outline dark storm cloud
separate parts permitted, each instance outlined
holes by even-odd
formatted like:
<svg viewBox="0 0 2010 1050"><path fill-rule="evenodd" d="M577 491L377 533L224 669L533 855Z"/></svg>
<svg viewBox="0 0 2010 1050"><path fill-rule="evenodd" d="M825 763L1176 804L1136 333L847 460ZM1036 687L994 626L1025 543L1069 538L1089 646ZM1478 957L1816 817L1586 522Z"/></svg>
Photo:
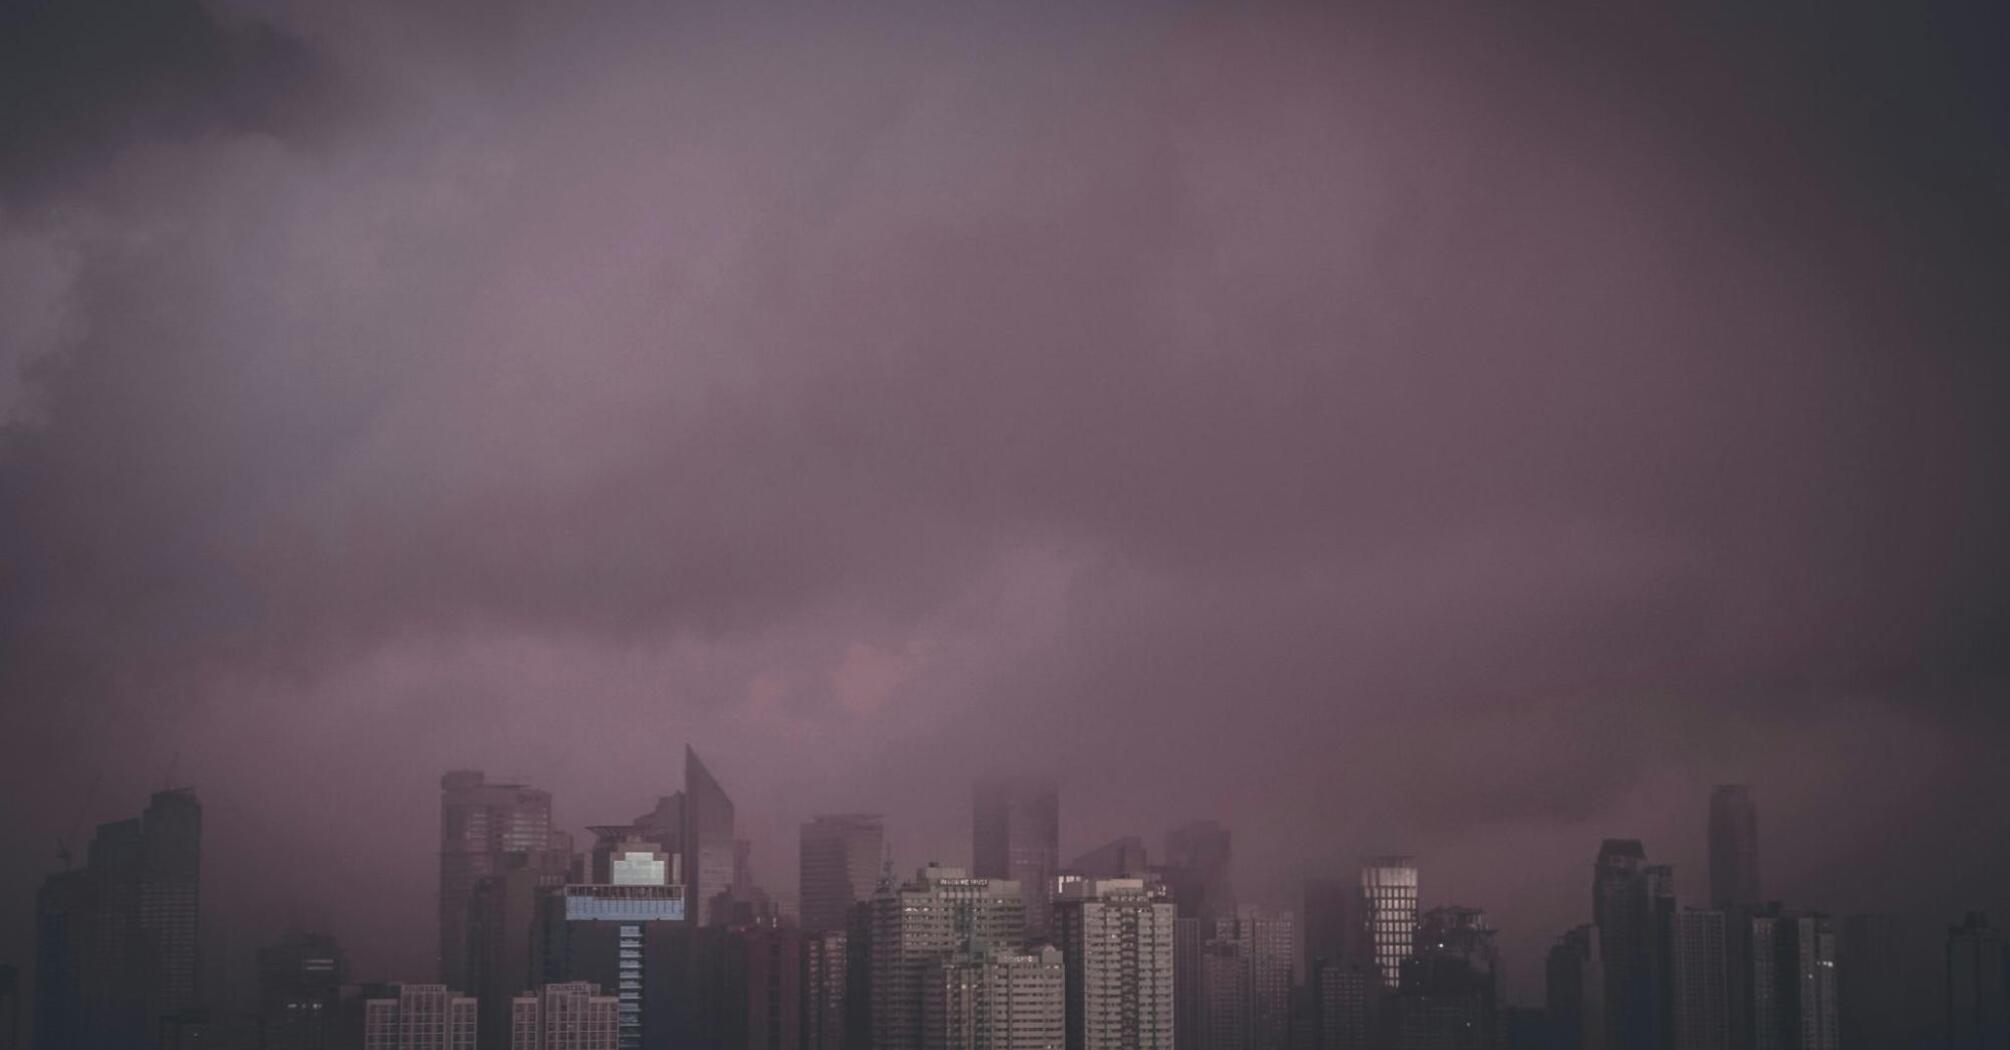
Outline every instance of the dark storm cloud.
<svg viewBox="0 0 2010 1050"><path fill-rule="evenodd" d="M105 770L110 817L172 761L203 789L222 858L283 842L300 886L243 902L274 922L314 899L380 969L422 965L431 779L442 766L480 763L553 786L569 826L629 813L675 778L676 744L698 743L755 828L765 878L787 887L791 822L811 808L887 808L903 861L961 857L970 764L1003 756L1063 776L1070 847L1203 812L1231 819L1257 891L1370 847L1419 849L1435 889L1494 909L1521 950L1580 918L1581 866L1602 834L1636 834L1695 873L1694 811L1712 779L1759 780L1789 893L1869 894L1822 871L1843 856L1875 886L1880 864L1841 837L1795 832L1855 812L1913 844L1949 796L1998 782L1962 731L1996 735L2006 589L2000 419L2005 211L2000 116L1977 103L1972 46L1944 14L1837 14L1807 26L1724 12L1664 19L1140 8L1089 14L1006 8L752 12L702 6L556 10L302 4L298 9L173 7L158 30L77 22L33 74L62 105L20 117L0 232L1 360L33 370L4 393L16 422L1 472L7 797L70 793ZM7 806L10 840L70 833L68 804ZM1893 754L1919 774L1898 787L1856 774Z"/></svg>

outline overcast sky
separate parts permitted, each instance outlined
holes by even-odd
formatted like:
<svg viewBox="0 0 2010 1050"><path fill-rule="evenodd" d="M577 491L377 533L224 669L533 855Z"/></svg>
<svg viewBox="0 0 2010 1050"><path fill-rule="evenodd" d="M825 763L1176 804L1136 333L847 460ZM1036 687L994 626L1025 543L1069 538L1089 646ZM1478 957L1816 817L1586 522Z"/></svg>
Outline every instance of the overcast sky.
<svg viewBox="0 0 2010 1050"><path fill-rule="evenodd" d="M2002 17L1939 4L1808 6L1795 16L1706 3L1682 15L1470 5L655 4L4 2L0 13L0 875L0 961L28 962L33 889L94 822L133 814L163 781L195 785L206 810L206 918L248 945L291 924L335 933L367 977L430 978L439 772L464 765L550 787L565 827L628 819L677 786L688 741L736 797L762 883L793 891L796 823L817 810L885 811L899 866L968 860L969 781L985 767L1053 774L1062 786L1063 854L1200 815L1232 825L1245 897L1288 905L1295 881L1392 849L1419 855L1425 902L1483 906L1503 932L1516 999L1539 999L1539 952L1589 913L1589 865L1602 836L1638 837L1700 899L1707 789L1721 780L1757 785L1769 892L1840 912L1882 906L1934 923L2008 899L2010 514L2002 449L2010 447L2010 169Z"/></svg>

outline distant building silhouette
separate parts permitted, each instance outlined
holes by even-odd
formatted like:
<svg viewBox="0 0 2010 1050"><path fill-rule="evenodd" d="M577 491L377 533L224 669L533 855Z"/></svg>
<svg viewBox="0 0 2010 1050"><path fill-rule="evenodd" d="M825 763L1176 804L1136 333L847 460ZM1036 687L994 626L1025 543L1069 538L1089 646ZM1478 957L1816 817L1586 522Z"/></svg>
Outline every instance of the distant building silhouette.
<svg viewBox="0 0 2010 1050"><path fill-rule="evenodd" d="M1710 902L1712 907L1721 910L1742 906L1757 906L1764 901L1761 886L1759 854L1759 834L1756 804L1750 787L1746 785L1720 785L1712 792L1709 817Z"/></svg>
<svg viewBox="0 0 2010 1050"><path fill-rule="evenodd" d="M1071 872L1089 878L1129 878L1148 879L1149 867L1146 849L1142 838L1135 836L1123 836L1078 857L1068 866Z"/></svg>
<svg viewBox="0 0 2010 1050"><path fill-rule="evenodd" d="M258 1040L261 1050L337 1050L338 1013L348 974L346 957L334 938L325 934L291 933L257 952L258 986Z"/></svg>
<svg viewBox="0 0 2010 1050"><path fill-rule="evenodd" d="M1362 864L1360 876L1368 932L1374 960L1386 988L1393 990L1400 984L1402 961L1412 956L1418 921L1418 869L1413 858L1398 854L1367 858Z"/></svg>
<svg viewBox="0 0 2010 1050"><path fill-rule="evenodd" d="M442 794L439 902L439 972L441 984L456 989L473 989L469 952L470 904L478 882L503 870L506 855L546 851L552 844L551 795L546 791L524 785L489 783L480 770L460 770L447 772L441 779Z"/></svg>
<svg viewBox="0 0 2010 1050"><path fill-rule="evenodd" d="M566 982L544 985L533 993L511 997L510 1002L511 1025L507 1044L510 1050L618 1050L618 998L601 994L601 989L589 982Z"/></svg>
<svg viewBox="0 0 2010 1050"><path fill-rule="evenodd" d="M1907 1028L1904 995L1907 984L1905 961L1908 957L1903 930L1894 915L1864 914L1846 917L1839 932L1838 968L1838 995L1841 1044L1844 1050L1874 1050L1901 1045Z"/></svg>
<svg viewBox="0 0 2010 1050"><path fill-rule="evenodd" d="M0 1050L18 1050L21 1023L20 982L18 969L10 964L0 965Z"/></svg>
<svg viewBox="0 0 2010 1050"><path fill-rule="evenodd" d="M1165 838L1165 854L1160 867L1162 880L1170 892L1180 917L1200 918L1205 924L1217 918L1233 917L1237 911L1232 882L1232 843L1230 831L1215 820L1192 820L1169 830Z"/></svg>
<svg viewBox="0 0 2010 1050"><path fill-rule="evenodd" d="M477 1013L475 1000L438 984L408 984L394 987L395 997L369 999L365 1003L362 1050L477 1050Z"/></svg>
<svg viewBox="0 0 2010 1050"><path fill-rule="evenodd" d="M1605 1019L1604 967L1600 951L1600 938L1596 926L1585 925L1567 931L1547 953L1545 968L1546 1011L1556 1050L1607 1050L1607 1029Z"/></svg>
<svg viewBox="0 0 2010 1050"><path fill-rule="evenodd" d="M1394 1050L1492 1050L1496 1041L1499 961L1493 940L1494 931L1486 925L1484 914L1476 909L1457 907L1434 907L1421 918L1412 956L1402 962L1400 985L1389 1004Z"/></svg>
<svg viewBox="0 0 2010 1050"><path fill-rule="evenodd" d="M1666 932L1674 909L1673 869L1648 865L1644 848L1638 840L1606 839L1600 849L1593 880L1593 912L1604 969L1607 1045L1615 1050L1636 1047L1652 1050L1662 1046L1668 1033L1667 1016Z"/></svg>
<svg viewBox="0 0 2010 1050"><path fill-rule="evenodd" d="M1059 808L1057 788L1049 781L1017 777L991 777L975 785L973 801L973 872L977 877L1013 881L1023 895L1027 936L1041 941L1051 937L1050 912L1055 878L1059 871Z"/></svg>
<svg viewBox="0 0 2010 1050"><path fill-rule="evenodd" d="M1056 933L1066 966L1067 1050L1173 1050L1175 1025L1174 1004L1174 927L1176 908L1163 893L1148 888L1142 879L1100 879L1072 885L1056 906ZM1288 942L1284 955L1288 983Z"/></svg>
<svg viewBox="0 0 2010 1050"><path fill-rule="evenodd" d="M1369 935L1363 889L1359 880L1323 877L1305 880L1302 897L1303 945L1305 971L1309 974L1313 965L1320 961L1361 963L1373 961L1374 955Z"/></svg>
<svg viewBox="0 0 2010 1050"><path fill-rule="evenodd" d="M800 924L806 932L844 931L851 906L872 896L886 849L882 818L875 814L833 814L815 816L801 826L799 864Z"/></svg>
<svg viewBox="0 0 2010 1050"><path fill-rule="evenodd" d="M37 897L37 1004L34 1045L40 1050L123 1050L160 1045L163 1018L184 1016L195 1007L202 811L192 791L177 789L155 793L141 817L100 825L90 845L84 869L58 873L46 881Z"/></svg>
<svg viewBox="0 0 2010 1050"><path fill-rule="evenodd" d="M2006 968L2004 936L1980 913L1969 913L1961 925L1949 928L1945 950L1946 968L1945 1028L1948 1050L1996 1050L2010 1044L2010 968Z"/></svg>
<svg viewBox="0 0 2010 1050"><path fill-rule="evenodd" d="M1318 1047L1322 1050L1371 1050L1380 1031L1379 1006L1383 994L1380 973L1370 961L1320 958L1313 962L1309 982L1315 990L1318 1028Z"/></svg>
<svg viewBox="0 0 2010 1050"><path fill-rule="evenodd" d="M694 921L704 924L731 922L731 894L741 862L735 830L735 808L731 798L689 745L685 750L685 783L682 818L683 867L687 898L692 905Z"/></svg>

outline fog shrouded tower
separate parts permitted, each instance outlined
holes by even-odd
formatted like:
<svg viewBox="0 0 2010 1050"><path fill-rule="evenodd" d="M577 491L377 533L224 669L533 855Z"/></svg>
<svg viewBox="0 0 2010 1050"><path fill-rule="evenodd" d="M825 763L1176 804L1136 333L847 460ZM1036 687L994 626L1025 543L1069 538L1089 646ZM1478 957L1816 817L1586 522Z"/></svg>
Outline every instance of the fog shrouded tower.
<svg viewBox="0 0 2010 1050"><path fill-rule="evenodd" d="M731 907L715 907L715 898L732 890L737 862L734 804L692 748L687 745L685 755L685 786L682 819L683 874L686 881L686 898L694 916L702 925L724 920Z"/></svg>
<svg viewBox="0 0 2010 1050"><path fill-rule="evenodd" d="M1385 855L1364 860L1361 869L1361 889L1367 927L1374 962L1386 988L1395 989L1400 983L1402 961L1412 955L1418 920L1418 870L1413 858L1400 855Z"/></svg>
<svg viewBox="0 0 2010 1050"><path fill-rule="evenodd" d="M1058 792L1051 781L1013 777L995 777L978 782L974 792L973 821L973 874L980 878L1016 881L1024 902L1027 937L1044 940L1050 936L1051 900L1055 878L1059 869Z"/></svg>
<svg viewBox="0 0 2010 1050"><path fill-rule="evenodd" d="M438 951L441 983L456 990L471 988L468 949L469 909L477 881L498 873L507 854L547 850L551 839L551 795L546 791L519 784L491 784L479 769L447 772L441 779L442 805Z"/></svg>
<svg viewBox="0 0 2010 1050"><path fill-rule="evenodd" d="M1667 989L1665 932L1673 914L1673 876L1669 867L1648 865L1642 842L1629 839L1606 839L1596 861L1593 890L1593 912L1604 968L1608 1043L1612 1048L1657 1046L1665 1030Z"/></svg>
<svg viewBox="0 0 2010 1050"><path fill-rule="evenodd" d="M844 932L850 908L871 896L878 878L884 852L884 831L881 817L876 814L817 815L800 827L800 921L806 933Z"/></svg>
<svg viewBox="0 0 2010 1050"><path fill-rule="evenodd" d="M1756 906L1763 901L1759 866L1757 810L1751 790L1747 785L1720 785L1712 792L1709 821L1709 856L1711 907L1719 909Z"/></svg>
<svg viewBox="0 0 2010 1050"><path fill-rule="evenodd" d="M1237 913L1231 878L1232 843L1230 830L1214 820L1191 820L1166 832L1163 871L1165 882L1171 888L1180 916L1202 919L1205 925L1218 918L1232 918Z"/></svg>

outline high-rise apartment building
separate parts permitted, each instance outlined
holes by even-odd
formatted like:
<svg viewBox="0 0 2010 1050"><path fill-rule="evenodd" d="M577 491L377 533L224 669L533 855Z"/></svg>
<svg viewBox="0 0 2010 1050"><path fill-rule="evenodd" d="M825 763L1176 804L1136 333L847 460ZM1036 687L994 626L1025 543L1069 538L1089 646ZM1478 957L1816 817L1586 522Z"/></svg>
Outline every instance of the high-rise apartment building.
<svg viewBox="0 0 2010 1050"><path fill-rule="evenodd" d="M260 1050L336 1050L342 988L347 980L347 959L335 939L327 935L293 933L258 951L258 1021Z"/></svg>
<svg viewBox="0 0 2010 1050"><path fill-rule="evenodd" d="M926 974L924 1043L928 1050L1064 1050L1066 1023L1063 956L1059 949L1045 945L1031 949L991 948L980 955L952 957L930 965Z"/></svg>
<svg viewBox="0 0 2010 1050"><path fill-rule="evenodd" d="M1174 930L1174 997L1176 1050L1202 1050L1213 1046L1205 1035L1207 1020L1207 983L1205 953L1212 931L1211 920L1204 929L1202 919L1178 914L1176 903Z"/></svg>
<svg viewBox="0 0 2010 1050"><path fill-rule="evenodd" d="M1673 1050L1730 1050L1730 1039L1727 1000L1725 912L1714 910L1683 909L1672 916L1669 933L1670 1018Z"/></svg>
<svg viewBox="0 0 2010 1050"><path fill-rule="evenodd" d="M1309 982L1316 997L1317 1043L1320 1050L1371 1050L1379 1033L1378 1008L1382 995L1380 975L1371 962L1315 959Z"/></svg>
<svg viewBox="0 0 2010 1050"><path fill-rule="evenodd" d="M477 1001L438 984L425 985L409 984L395 987L395 998L373 998L365 1002L362 1050L477 1050Z"/></svg>
<svg viewBox="0 0 2010 1050"><path fill-rule="evenodd" d="M1088 880L1071 886L1056 906L1056 927L1067 970L1067 1050L1174 1050L1174 905L1139 879Z"/></svg>
<svg viewBox="0 0 2010 1050"><path fill-rule="evenodd" d="M1604 968L1605 1010L1609 1047L1659 1048L1667 1030L1666 1013L1667 998L1665 932L1674 908L1673 871L1665 866L1648 866L1643 845L1638 840L1606 839L1601 847L1594 872L1593 911Z"/></svg>
<svg viewBox="0 0 2010 1050"><path fill-rule="evenodd" d="M1247 908L1237 921L1250 972L1249 991L1250 1046L1255 1050L1287 1050L1289 1039L1290 997L1297 946L1296 918L1289 912L1273 913Z"/></svg>
<svg viewBox="0 0 2010 1050"><path fill-rule="evenodd" d="M1050 918L1053 888L1059 869L1059 809L1057 788L1049 781L1017 777L994 777L979 782L974 789L973 820L973 872L977 877L1013 881L1022 892L1027 935L1037 941L1051 937Z"/></svg>
<svg viewBox="0 0 2010 1050"><path fill-rule="evenodd" d="M545 985L531 993L512 997L510 1001L510 1023L509 1050L618 1050L618 998L601 994L601 989L589 982L565 982Z"/></svg>
<svg viewBox="0 0 2010 1050"><path fill-rule="evenodd" d="M874 1050L923 1050L930 969L950 960L980 955L994 947L1017 948L1026 935L1025 902L1020 886L1010 880L974 877L962 869L929 864L902 886L882 885L871 902L869 942L870 1047Z"/></svg>
<svg viewBox="0 0 2010 1050"><path fill-rule="evenodd" d="M35 1046L52 1050L125 1050L156 1045L163 1017L183 1015L195 1006L202 810L192 791L177 789L155 793L141 817L100 825L89 847L85 868L56 874L45 883L37 899L38 980Z"/></svg>
<svg viewBox="0 0 2010 1050"><path fill-rule="evenodd" d="M1709 819L1710 906L1719 910L1757 906L1763 901L1759 861L1759 834L1756 804L1750 787L1746 785L1720 785L1712 792Z"/></svg>
<svg viewBox="0 0 2010 1050"><path fill-rule="evenodd" d="M1361 892L1373 960L1382 975L1384 987L1392 990L1400 984L1402 961L1411 956L1418 922L1418 869L1412 857L1397 855L1371 857L1363 862L1360 873Z"/></svg>
<svg viewBox="0 0 2010 1050"><path fill-rule="evenodd" d="M1839 1050L1839 1012L1837 998L1837 939L1831 920L1820 914L1784 911L1773 905L1752 912L1748 918L1750 963L1746 969L1752 982L1747 1032L1734 1034L1733 1046L1749 1046L1756 1050Z"/></svg>
<svg viewBox="0 0 2010 1050"><path fill-rule="evenodd" d="M816 933L845 930L850 907L873 895L886 851L882 818L875 814L838 814L815 816L801 826L799 863L800 881L800 924L805 931Z"/></svg>
<svg viewBox="0 0 2010 1050"><path fill-rule="evenodd" d="M1961 925L1949 928L1945 951L1947 996L1945 1010L1946 1044L1950 1050L1980 1050L2010 1045L2010 975L2006 975L2006 949L2004 936L1980 913L1969 913Z"/></svg>
<svg viewBox="0 0 2010 1050"><path fill-rule="evenodd" d="M1245 946L1239 937L1234 918L1214 919L1215 931L1203 947L1200 972L1201 990L1198 1037L1200 1046L1208 1050L1251 1050L1253 1027L1250 1013L1252 996L1250 987L1251 973Z"/></svg>
<svg viewBox="0 0 2010 1050"><path fill-rule="evenodd" d="M1484 914L1476 909L1449 906L1432 909L1421 917L1412 957L1403 961L1400 986L1389 1002L1395 1050L1492 1050L1497 1027L1498 957Z"/></svg>
<svg viewBox="0 0 2010 1050"><path fill-rule="evenodd" d="M473 988L468 956L470 904L477 882L500 871L506 854L541 852L551 848L551 794L525 785L489 783L480 770L449 771L442 778L441 842L439 896L439 971L442 984L459 989Z"/></svg>
<svg viewBox="0 0 2010 1050"><path fill-rule="evenodd" d="M1558 1050L1607 1050L1607 1029L1605 1019L1604 966L1599 952L1600 940L1596 926L1580 926L1565 933L1547 954L1545 969L1545 1008Z"/></svg>
<svg viewBox="0 0 2010 1050"><path fill-rule="evenodd" d="M731 798L688 744L685 753L685 789L683 794L681 838L684 852L683 867L687 896L695 920L703 925L731 920L730 897L740 856L735 831L735 809Z"/></svg>
<svg viewBox="0 0 2010 1050"><path fill-rule="evenodd" d="M1218 822L1211 820L1193 820L1167 831L1166 848L1161 868L1163 881L1170 891L1180 916L1198 918L1206 924L1218 918L1233 917L1237 910L1232 881L1232 841L1230 831Z"/></svg>
<svg viewBox="0 0 2010 1050"><path fill-rule="evenodd" d="M845 928L821 932L805 931L802 938L800 984L802 999L800 1014L802 1050L846 1050L847 1026L849 937Z"/></svg>

